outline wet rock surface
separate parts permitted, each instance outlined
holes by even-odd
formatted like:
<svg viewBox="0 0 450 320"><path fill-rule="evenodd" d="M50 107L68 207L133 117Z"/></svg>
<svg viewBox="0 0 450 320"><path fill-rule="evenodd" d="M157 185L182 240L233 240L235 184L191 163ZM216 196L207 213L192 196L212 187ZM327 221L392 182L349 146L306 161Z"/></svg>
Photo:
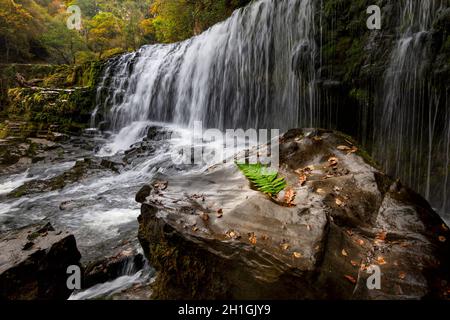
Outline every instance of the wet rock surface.
<svg viewBox="0 0 450 320"><path fill-rule="evenodd" d="M72 292L66 286L67 276L67 268L72 265L79 265L81 256L77 248L75 237L65 231L57 231L49 224L39 224L4 233L0 237L0 300L63 300L68 298Z"/></svg>
<svg viewBox="0 0 450 320"><path fill-rule="evenodd" d="M285 178L289 190L279 195L280 200L289 196L290 205L283 205L254 189L233 162L214 166L205 172L172 177L160 175L154 179L167 182L163 188L154 183L149 196L142 205L139 220L139 239L150 264L156 268L158 275L153 287L153 297L161 299L399 299L445 298L449 295L448 277L450 251L448 240L450 236L448 227L423 198L375 168L375 164L347 137L329 130L290 130L280 141L280 175ZM366 285L373 266L379 267L381 272L381 289L371 290Z"/></svg>

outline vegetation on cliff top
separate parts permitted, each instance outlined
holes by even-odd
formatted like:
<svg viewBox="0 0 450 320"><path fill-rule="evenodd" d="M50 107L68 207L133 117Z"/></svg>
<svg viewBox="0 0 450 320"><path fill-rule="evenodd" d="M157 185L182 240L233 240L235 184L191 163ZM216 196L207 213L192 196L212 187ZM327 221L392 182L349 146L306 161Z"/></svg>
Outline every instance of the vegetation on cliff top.
<svg viewBox="0 0 450 320"><path fill-rule="evenodd" d="M104 58L120 52L135 50L144 44L173 42L183 40L203 31L212 25L228 17L235 8L247 4L251 0L69 0L1 0L0 5L0 58L7 63L16 62L44 62L72 64L99 58ZM68 29L67 21L71 15L66 9L72 5L78 5L81 10L81 30Z"/></svg>

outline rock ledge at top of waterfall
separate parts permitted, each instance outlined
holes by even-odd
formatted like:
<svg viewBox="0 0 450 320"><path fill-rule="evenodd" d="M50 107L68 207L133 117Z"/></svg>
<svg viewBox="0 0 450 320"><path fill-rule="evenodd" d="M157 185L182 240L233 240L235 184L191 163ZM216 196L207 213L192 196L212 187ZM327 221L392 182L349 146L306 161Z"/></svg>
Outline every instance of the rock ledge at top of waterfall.
<svg viewBox="0 0 450 320"><path fill-rule="evenodd" d="M234 163L216 165L205 172L173 177L157 177L169 183L162 188L144 188L138 199L143 202L140 217L139 238L145 254L158 273L153 290L155 299L398 299L447 298L449 287L450 234L447 226L423 198L397 181L393 180L374 167L363 151L354 149L350 151L342 146L354 147L354 141L333 131L297 129L288 132L280 140L280 173L295 192L294 206L281 206L263 194L253 189ZM298 169L309 167L306 183L299 181ZM368 282L377 285L377 268L380 272L380 289L366 286Z"/></svg>

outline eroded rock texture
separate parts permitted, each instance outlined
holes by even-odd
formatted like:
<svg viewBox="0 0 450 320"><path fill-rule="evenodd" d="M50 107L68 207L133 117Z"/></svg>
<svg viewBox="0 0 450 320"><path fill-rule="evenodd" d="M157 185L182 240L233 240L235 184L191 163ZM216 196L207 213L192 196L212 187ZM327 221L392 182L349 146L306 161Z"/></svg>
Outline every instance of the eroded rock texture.
<svg viewBox="0 0 450 320"><path fill-rule="evenodd" d="M168 182L162 189L159 181L143 204L139 232L139 238L146 256L159 273L154 286L154 298L168 299L398 299L445 298L449 288L447 283L450 252L448 241L450 237L448 228L423 198L378 170L364 152L356 148L354 142L343 135L327 130L290 130L281 140L281 174L295 193L292 206L281 205L253 188L233 162L212 167L202 173L172 177L157 177ZM370 274L366 271L373 264L381 269L381 290L368 290L366 283ZM306 172L306 181L300 178Z"/></svg>

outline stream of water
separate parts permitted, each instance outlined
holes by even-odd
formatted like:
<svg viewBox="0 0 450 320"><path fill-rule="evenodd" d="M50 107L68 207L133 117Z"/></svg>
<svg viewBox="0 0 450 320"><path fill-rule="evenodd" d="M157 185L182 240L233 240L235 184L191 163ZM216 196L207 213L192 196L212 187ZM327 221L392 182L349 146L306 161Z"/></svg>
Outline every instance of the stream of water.
<svg viewBox="0 0 450 320"><path fill-rule="evenodd" d="M98 89L97 104L90 123L93 128L108 129L101 135L84 137L85 141L94 144L92 150L73 149L58 163L32 165L27 171L14 175L0 175L0 197L31 179L48 179L62 173L84 157L104 158L122 161L129 151L139 147L145 140L149 128L156 125L172 132L174 138L169 141L152 141L148 150L128 159L127 164L118 173L103 171L62 189L0 202L0 228L4 230L19 227L47 218L57 227L67 228L75 235L84 259L93 259L110 254L112 243L131 242L137 247L137 218L140 207L133 198L142 185L148 183L156 173L187 174L186 168L174 164L173 159L179 152L180 147L191 144L190 128L195 121L202 121L204 126L221 129L242 128L276 128L284 131L291 128L321 126L321 111L316 85L316 67L320 50L317 41L314 0L260 0L236 12L227 20L214 26L198 36L176 44L144 46L136 52L123 55L109 63ZM401 177L404 181L430 199L437 210L443 213L450 211L450 182L448 170L450 163L450 110L437 110L439 96L421 75L422 61L426 61L427 49L425 41L439 2L428 0L403 0L403 26L392 52L390 65L385 78L385 95L381 101L375 141L375 156L389 172ZM123 274L120 278L73 295L72 299L105 298L150 279L152 275L151 267L134 274ZM437 117L445 119L438 122L448 124L443 127L437 125ZM70 203L67 209L61 210L61 203ZM201 171L206 165L188 168ZM210 144L207 148L213 149L221 146ZM444 170L437 173L437 167Z"/></svg>

